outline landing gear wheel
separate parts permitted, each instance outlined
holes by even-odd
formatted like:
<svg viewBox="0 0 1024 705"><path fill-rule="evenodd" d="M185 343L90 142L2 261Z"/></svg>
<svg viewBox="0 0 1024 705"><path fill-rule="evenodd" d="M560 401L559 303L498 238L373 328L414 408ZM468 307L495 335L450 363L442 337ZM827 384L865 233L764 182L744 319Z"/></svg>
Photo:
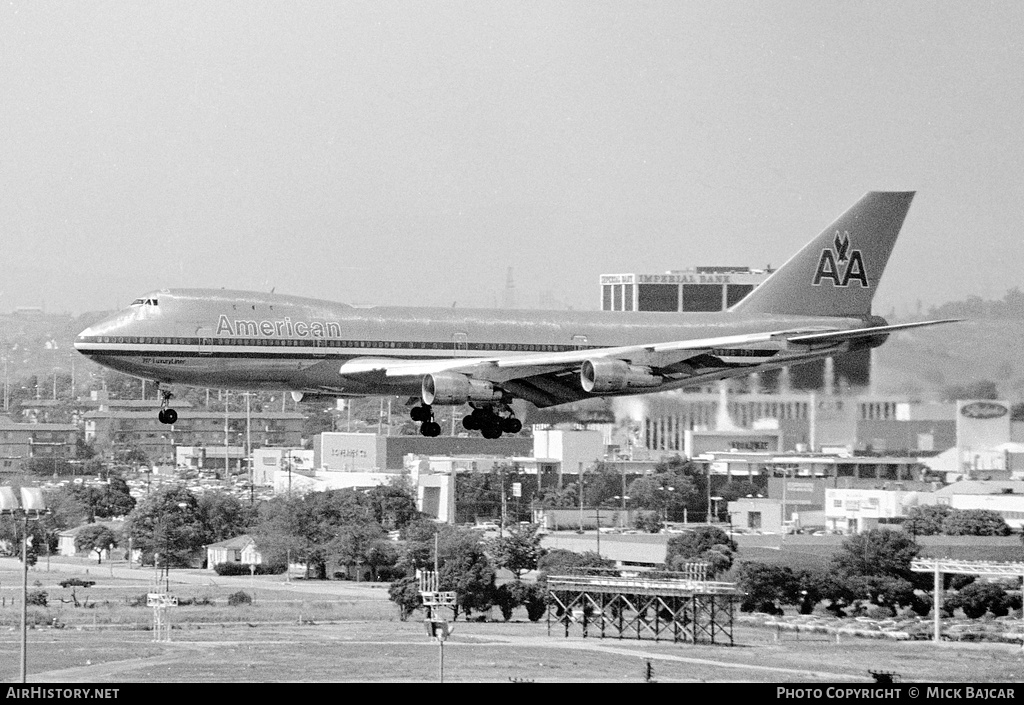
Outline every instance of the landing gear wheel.
<svg viewBox="0 0 1024 705"><path fill-rule="evenodd" d="M465 416L462 421L462 424L465 429L471 431L480 429L480 423L478 418L475 414L471 414Z"/></svg>
<svg viewBox="0 0 1024 705"><path fill-rule="evenodd" d="M495 416L493 420L499 423L487 423L481 427L481 432L484 438L489 439L496 439L501 437L502 433L502 429L499 421Z"/></svg>
<svg viewBox="0 0 1024 705"><path fill-rule="evenodd" d="M427 421L421 424L420 431L421 435L428 437L436 437L440 435L441 431L440 425L433 421Z"/></svg>
<svg viewBox="0 0 1024 705"><path fill-rule="evenodd" d="M515 434L522 430L522 423L514 417L508 417L501 420L501 430L506 433Z"/></svg>
<svg viewBox="0 0 1024 705"><path fill-rule="evenodd" d="M426 422L430 420L432 416L432 410L430 406L426 405L414 406L410 411L410 417L413 421Z"/></svg>

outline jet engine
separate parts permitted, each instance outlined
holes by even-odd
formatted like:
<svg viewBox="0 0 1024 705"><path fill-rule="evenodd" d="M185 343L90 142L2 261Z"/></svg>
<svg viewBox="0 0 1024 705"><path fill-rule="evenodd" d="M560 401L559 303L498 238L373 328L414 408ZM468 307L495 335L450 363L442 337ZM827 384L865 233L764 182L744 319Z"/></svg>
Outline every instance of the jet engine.
<svg viewBox="0 0 1024 705"><path fill-rule="evenodd" d="M585 360L580 370L580 382L584 391L591 393L613 392L638 387L656 387L661 385L664 380L661 376L652 374L651 369L646 367L633 366L622 360L607 359Z"/></svg>
<svg viewBox="0 0 1024 705"><path fill-rule="evenodd" d="M421 395L424 404L457 405L473 401L480 402L501 401L503 393L490 382L473 379L464 374L444 372L446 373L428 374L423 377Z"/></svg>

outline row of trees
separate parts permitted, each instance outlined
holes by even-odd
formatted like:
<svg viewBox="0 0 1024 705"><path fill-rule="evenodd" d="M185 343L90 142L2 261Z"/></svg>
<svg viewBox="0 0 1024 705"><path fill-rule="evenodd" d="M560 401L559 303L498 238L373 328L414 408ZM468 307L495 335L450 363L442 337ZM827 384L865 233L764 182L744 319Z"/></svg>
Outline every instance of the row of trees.
<svg viewBox="0 0 1024 705"><path fill-rule="evenodd" d="M923 505L909 509L903 525L904 531L915 536L940 535L1008 536L1012 531L1000 513L990 510L979 509L961 510L945 505Z"/></svg>
<svg viewBox="0 0 1024 705"><path fill-rule="evenodd" d="M911 570L911 562L921 550L912 537L900 531L877 529L848 537L824 569L793 570L787 566L750 562L741 563L737 572L737 582L744 594L741 610L781 614L784 606L797 606L801 614L810 614L819 602L826 601L825 609L838 616L856 616L861 614L878 617L895 616L898 610L908 608L920 616L928 615L933 603L933 576L928 573L916 573ZM956 591L946 596L942 612L948 617L959 607L969 617L979 617L989 611L1000 617L1021 606L1020 594L1007 593L1006 585L976 582L973 575L945 575L944 589Z"/></svg>

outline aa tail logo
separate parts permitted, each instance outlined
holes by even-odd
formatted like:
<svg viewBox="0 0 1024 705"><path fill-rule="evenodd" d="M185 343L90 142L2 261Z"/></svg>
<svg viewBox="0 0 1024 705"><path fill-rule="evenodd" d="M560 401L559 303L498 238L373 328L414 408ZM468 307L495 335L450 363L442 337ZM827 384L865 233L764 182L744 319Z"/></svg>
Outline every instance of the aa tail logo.
<svg viewBox="0 0 1024 705"><path fill-rule="evenodd" d="M816 286L826 279L831 280L834 286L841 287L848 287L851 281L858 281L862 288L867 288L869 283L861 251L856 249L850 250L850 234L847 230L841 233L837 230L833 241L834 249L827 248L822 251L812 283Z"/></svg>

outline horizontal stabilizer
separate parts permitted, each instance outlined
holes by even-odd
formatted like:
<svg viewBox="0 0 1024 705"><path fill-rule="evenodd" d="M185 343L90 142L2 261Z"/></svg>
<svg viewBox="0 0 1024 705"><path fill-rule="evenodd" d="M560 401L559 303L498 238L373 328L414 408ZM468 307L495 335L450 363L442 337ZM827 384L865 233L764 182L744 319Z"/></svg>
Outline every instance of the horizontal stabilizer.
<svg viewBox="0 0 1024 705"><path fill-rule="evenodd" d="M900 324L896 324L849 330L831 331L798 335L788 339L789 343L804 344L831 344L853 339L887 334L896 331L948 323L959 322L964 319L943 319L937 320Z"/></svg>

